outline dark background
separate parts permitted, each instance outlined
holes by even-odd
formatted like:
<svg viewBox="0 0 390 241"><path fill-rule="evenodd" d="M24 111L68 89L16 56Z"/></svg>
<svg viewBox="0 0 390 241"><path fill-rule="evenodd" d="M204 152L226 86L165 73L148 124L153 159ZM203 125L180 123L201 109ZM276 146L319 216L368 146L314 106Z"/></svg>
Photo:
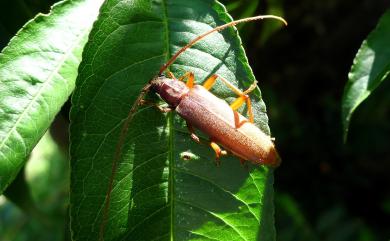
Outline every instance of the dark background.
<svg viewBox="0 0 390 241"><path fill-rule="evenodd" d="M282 166L275 171L276 224L278 240L390 240L390 137L389 80L385 81L357 110L353 117L347 143L342 142L341 109L341 101L345 83L354 57L362 42L376 25L380 17L390 5L388 1L354 0L324 0L320 1L300 0L298 1L261 1L255 9L255 14L264 14L276 8L276 12L281 11L289 24L287 28L278 29L263 42L261 35L268 34L267 23L261 25L263 31L250 31L251 26L242 28L245 46L250 63L254 70L268 108L271 130L283 160ZM236 9L231 13L238 19L252 1L246 1L241 8Z"/></svg>
<svg viewBox="0 0 390 241"><path fill-rule="evenodd" d="M282 28L276 23L248 24L239 28L250 63L259 82L268 110L272 134L276 139L276 144L283 160L282 164L275 172L275 195L277 239L281 241L296 240L362 241L369 240L389 240L390 236L390 118L389 99L390 81L386 81L359 107L353 117L347 143L342 143L341 114L341 100L344 88L353 59L362 42L376 25L380 17L390 6L389 2L382 0L327 0L317 1L307 0L229 1L222 1L228 8L235 19L252 15L272 13L283 16L289 23L288 28ZM0 0L0 48L1 50L21 26L39 12L46 12L55 1L38 0ZM2 213L0 219L7 217ZM37 231L35 226L30 230Z"/></svg>

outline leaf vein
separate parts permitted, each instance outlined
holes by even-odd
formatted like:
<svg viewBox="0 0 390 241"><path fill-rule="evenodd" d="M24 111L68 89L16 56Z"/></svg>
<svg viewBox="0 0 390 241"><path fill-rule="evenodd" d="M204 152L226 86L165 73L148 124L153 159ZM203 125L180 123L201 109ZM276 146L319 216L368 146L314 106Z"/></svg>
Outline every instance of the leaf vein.
<svg viewBox="0 0 390 241"><path fill-rule="evenodd" d="M259 221L257 217L251 210L248 204L243 200L238 197L238 196L227 190L221 186L215 183L211 180L205 177L203 177L197 174L190 172L182 170L176 169L177 172L180 172L186 174L191 175L209 183L216 187L222 191L228 194L229 194L238 201L245 205L250 213L254 216L257 221Z"/></svg>
<svg viewBox="0 0 390 241"><path fill-rule="evenodd" d="M223 218L217 214L206 209L202 207L195 205L191 203L189 203L179 199L176 199L177 202L180 202L187 205L198 209L205 212L206 213L210 214L220 220L229 227L237 233L242 240L247 241L245 237L233 226L235 225L233 225L228 222Z"/></svg>

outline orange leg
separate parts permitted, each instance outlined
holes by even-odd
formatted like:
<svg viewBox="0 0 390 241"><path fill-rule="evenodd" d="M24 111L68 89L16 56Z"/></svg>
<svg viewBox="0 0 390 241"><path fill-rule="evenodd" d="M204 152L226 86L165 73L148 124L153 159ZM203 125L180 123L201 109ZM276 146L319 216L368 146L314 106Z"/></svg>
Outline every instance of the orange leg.
<svg viewBox="0 0 390 241"><path fill-rule="evenodd" d="M227 152L226 151L221 149L218 144L214 143L216 142L211 141L210 144L211 148L215 151L216 157L216 165L218 166L220 165L220 161L219 158L223 155L227 155Z"/></svg>
<svg viewBox="0 0 390 241"><path fill-rule="evenodd" d="M251 92L256 88L257 84L256 80L248 89L243 92L240 93L238 98L230 105L233 110L236 110L240 107L245 103L247 104L247 114L249 118L249 120L252 124L254 121L254 117L252 109L251 101L248 95Z"/></svg>
<svg viewBox="0 0 390 241"><path fill-rule="evenodd" d="M252 123L254 123L254 117L252 109L251 101L250 98L247 98L246 100L247 110L247 114L249 118L249 121Z"/></svg>
<svg viewBox="0 0 390 241"><path fill-rule="evenodd" d="M233 111L234 118L235 128L239 128L244 124L248 122L250 122L250 120L242 120L240 123L240 118L238 112L234 110Z"/></svg>
<svg viewBox="0 0 390 241"><path fill-rule="evenodd" d="M205 87L208 91L215 83L217 78L221 79L224 84L228 87L236 94L239 96L230 106L234 111L241 107L245 102L247 106L247 114L249 118L249 120L252 124L254 121L254 117L252 109L252 107L250 99L248 95L251 92L256 88L257 84L256 80L248 89L243 92L230 83L229 81L222 77L218 75L214 74L208 79L204 82L203 87Z"/></svg>
<svg viewBox="0 0 390 241"><path fill-rule="evenodd" d="M252 109L251 101L248 95L245 95L238 97L230 106L234 111L241 107L245 102L247 105L247 114L249 118L249 120L252 124L254 121L254 117Z"/></svg>
<svg viewBox="0 0 390 241"><path fill-rule="evenodd" d="M194 85L194 74L191 72L187 72L177 80L182 81L186 78L187 78L186 86L190 88L192 88Z"/></svg>
<svg viewBox="0 0 390 241"><path fill-rule="evenodd" d="M218 78L218 75L214 75L216 74L213 75L206 80L203 84L203 87L208 90L210 90L215 83L217 78Z"/></svg>
<svg viewBox="0 0 390 241"><path fill-rule="evenodd" d="M176 78L172 72L171 71L167 71L167 77L169 78L176 79Z"/></svg>

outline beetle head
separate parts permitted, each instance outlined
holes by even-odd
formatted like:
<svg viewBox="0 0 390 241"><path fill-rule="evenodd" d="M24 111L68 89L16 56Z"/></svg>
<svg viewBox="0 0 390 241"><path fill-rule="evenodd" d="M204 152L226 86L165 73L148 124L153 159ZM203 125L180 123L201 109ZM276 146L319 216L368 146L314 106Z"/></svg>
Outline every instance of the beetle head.
<svg viewBox="0 0 390 241"><path fill-rule="evenodd" d="M174 108L179 104L182 97L184 95L189 91L189 88L182 82L175 79L168 78L164 76L159 76L155 78L155 79L151 81L152 89L161 96L162 99L167 102L170 106Z"/></svg>

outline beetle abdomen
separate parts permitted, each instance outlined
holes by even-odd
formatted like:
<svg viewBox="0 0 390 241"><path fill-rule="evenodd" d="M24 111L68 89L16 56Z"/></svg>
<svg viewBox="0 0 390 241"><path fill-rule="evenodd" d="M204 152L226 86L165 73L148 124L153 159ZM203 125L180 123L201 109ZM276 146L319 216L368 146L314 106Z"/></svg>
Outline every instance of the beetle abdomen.
<svg viewBox="0 0 390 241"><path fill-rule="evenodd" d="M266 164L276 166L279 164L279 158L273 143L269 136L267 135L243 116L237 112L232 110L226 102L216 97L200 85L196 85L182 98L179 104L176 108L177 113L195 127L209 136L214 141L222 145L227 150L241 158L259 164Z"/></svg>

